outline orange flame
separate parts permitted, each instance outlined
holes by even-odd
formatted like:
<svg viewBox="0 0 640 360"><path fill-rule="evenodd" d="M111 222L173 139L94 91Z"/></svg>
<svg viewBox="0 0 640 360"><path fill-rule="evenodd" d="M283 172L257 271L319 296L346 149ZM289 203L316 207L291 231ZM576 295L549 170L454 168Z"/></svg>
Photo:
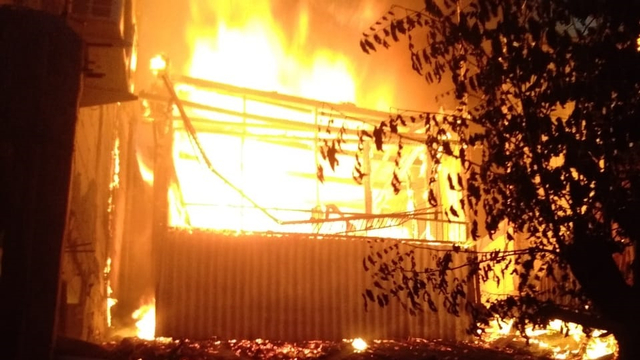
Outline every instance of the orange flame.
<svg viewBox="0 0 640 360"><path fill-rule="evenodd" d="M155 339L155 299L149 303L142 306L132 313L132 318L136 320L136 329L137 327L136 336L141 339L150 340Z"/></svg>
<svg viewBox="0 0 640 360"><path fill-rule="evenodd" d="M361 338L356 338L351 341L351 343L355 353L359 353L364 352L368 347L368 343L367 345L366 341Z"/></svg>
<svg viewBox="0 0 640 360"><path fill-rule="evenodd" d="M337 103L342 102L355 102L354 65L343 54L322 48L305 53L302 49L309 33L309 9L303 4L298 7L294 16L297 20L295 35L286 38L282 27L272 14L270 0L260 0L249 3L219 1L190 3L192 19L187 34L187 40L191 49L191 57L185 70L190 76L247 88L283 93ZM246 132L249 137L204 133L199 135L207 154L225 154L225 161L216 161L215 166L232 182L262 205L287 209L311 209L317 205L318 186L314 177L294 176L292 172L315 174L314 132L253 127ZM250 222L252 230L271 230L272 220L260 214L219 179L209 174L203 176L201 164L184 159L185 155L193 157L193 147L185 133L178 131L174 139L174 158L179 181L188 181L190 186L181 186L182 197L192 203L194 198L204 206L190 206L189 219L194 226L220 229L241 230ZM178 84L177 91L181 98L238 112L250 112L273 118L293 118L313 126L315 120L312 113L275 106ZM278 144L257 140L255 136L284 137L291 136L307 136L306 149L295 148L286 143ZM185 227L184 217L180 216L180 199L173 191L170 196L171 208L171 225ZM192 110L194 115L218 121L241 123L247 120L232 115ZM349 178L353 159L346 157L340 159L345 178ZM312 225L289 227L291 231L312 232ZM340 192L354 194L355 184L343 187ZM281 158L288 161L280 163L268 160ZM344 211L360 211L363 209L344 209ZM214 198L217 206L210 206Z"/></svg>
<svg viewBox="0 0 640 360"><path fill-rule="evenodd" d="M388 144L382 157L378 154L369 156L368 192L352 180L356 151L360 151L357 132L385 119L396 88L393 74L374 86L357 89L364 81L362 65L356 56L318 44L310 46L312 36L320 27L312 26L311 3L300 2L286 8L290 18L275 20L283 13L275 1L257 0L249 3L212 0L208 2L189 2L191 14L186 37L191 54L183 70L190 78L175 78L175 94L190 105L174 110L174 120L186 114L207 130L198 132L198 141L176 121L173 154L178 186L169 190L170 226L242 231L311 232L403 238L465 241L464 209L457 209L459 224L418 226L417 221L400 225L368 222L360 232L350 223L312 224L317 220L353 215L410 212L429 203L423 189L414 191L408 184L422 149L412 144L403 144L408 155L402 163L404 198L393 198L390 186L398 144ZM327 171L326 182L319 184L316 174L320 160L318 145L325 139L331 140L346 123L345 142L340 145L347 154L335 156L339 166ZM442 186L443 208L449 209L460 195ZM352 11L376 14L368 1L365 8L350 6ZM273 100L275 93L296 96L297 100ZM156 57L152 69L165 69L165 62ZM295 225L281 226L274 218L296 221ZM314 209L337 209L332 213L315 214ZM385 113L366 110L362 107L379 108L384 104ZM275 216L266 216L256 204L268 209ZM218 84L227 84L251 90L243 91ZM454 166L444 158L442 168ZM332 133L319 129L330 124ZM193 78L217 82L215 86ZM203 160L202 152L206 153L210 164ZM359 116L345 113L360 111ZM256 98L246 94L255 94L262 91ZM422 156L420 162L431 161ZM247 195L241 195L234 186Z"/></svg>
<svg viewBox="0 0 640 360"><path fill-rule="evenodd" d="M118 300L112 297L113 293L113 289L112 289L109 277L111 270L112 259L109 257L107 259L105 267L103 271L105 277L107 301L106 306L107 313L106 314L107 322L107 326L110 327L112 326L112 316L111 311L112 307L116 304Z"/></svg>
<svg viewBox="0 0 640 360"><path fill-rule="evenodd" d="M333 102L355 102L355 83L353 77L355 66L344 55L328 49L319 49L307 54L300 45L306 43L309 32L309 9L302 5L294 16L297 20L296 35L291 39L287 39L282 28L271 11L270 0L257 0L249 3L221 1L190 3L192 19L187 38L191 51L191 58L186 70L189 75L214 81L267 91L273 91Z"/></svg>
<svg viewBox="0 0 640 360"><path fill-rule="evenodd" d="M617 349L617 343L613 335L602 336L603 332L599 330L594 330L588 337L584 332L582 326L574 323L564 322L560 320L552 320L546 328L534 328L530 326L525 329L526 334L529 338L529 343L537 347L542 350L549 352L554 359L580 359L585 360L598 359L604 356L615 353ZM495 320L491 322L491 327L487 329L484 339L490 343L506 336L512 333L513 320L501 321Z"/></svg>

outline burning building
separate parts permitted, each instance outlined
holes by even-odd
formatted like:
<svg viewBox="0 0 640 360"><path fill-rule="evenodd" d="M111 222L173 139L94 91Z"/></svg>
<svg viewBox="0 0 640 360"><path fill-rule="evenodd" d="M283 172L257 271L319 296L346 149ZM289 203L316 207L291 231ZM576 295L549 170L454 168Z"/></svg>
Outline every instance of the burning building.
<svg viewBox="0 0 640 360"><path fill-rule="evenodd" d="M460 197L443 184L437 194L428 195L425 175L432 163L419 145L423 140L418 126L404 129L406 140L379 153L370 141L361 136L389 113L357 106L353 103L388 109L394 84L365 91L352 59L336 50L320 46L305 48L315 21L313 5L302 2L293 9L263 1L252 9L215 7L215 26L195 17L213 9L192 4L193 26L186 31L191 58L170 65L154 63L156 74L139 93L140 101L82 108L78 120L65 255L63 263L64 309L61 322L66 334L95 340L105 335L98 325L104 321L121 327L136 309L155 300L156 336L304 339L315 338L400 338L411 336L458 339L464 337L468 319L441 314L409 316L398 303L384 309L364 308L362 295L370 281L362 270L362 260L391 243L401 246L428 242L439 249L467 241L465 218L450 222L443 207L432 207L427 196L437 196L447 209ZM274 13L280 11L297 15L285 26L297 28L296 36L285 38ZM125 73L133 75L136 52L125 50ZM361 167L361 185L354 181L355 154ZM390 183L396 178L405 184L397 197ZM406 150L401 159L396 156L400 145ZM340 134L340 144L330 141L334 134ZM333 156L338 145L344 154ZM184 62L184 71L174 64ZM421 261L431 261L427 252ZM334 16L339 10L327 8ZM401 170L393 172L397 161Z"/></svg>
<svg viewBox="0 0 640 360"><path fill-rule="evenodd" d="M91 59L105 65L102 73L94 63L85 79L85 90L76 126L71 185L62 260L62 301L59 330L64 335L100 341L114 328L126 326L132 313L141 327L147 327L144 337L163 336L198 338L262 338L286 340L364 338L388 339L414 337L456 339L467 338L468 316L454 317L442 312L410 315L395 299L370 299L386 306L363 308L372 281L362 269L389 246L408 248L418 245L431 248L417 256L418 266L427 267L436 252L466 245L469 237L459 193L445 180L458 171L454 161L443 160L437 170L424 148L424 135L419 125L402 127L395 142L376 152L374 142L364 135L389 116L389 108L407 97L394 75L383 78L368 69L369 80L364 80L365 65L337 50L320 46L306 47L314 31L327 30L316 37L336 38L345 19L360 13L364 24L379 13L368 0L341 8L333 1L321 10L303 0L290 9L279 2L260 1L237 8L220 1L214 8L193 1L190 10L193 19L186 32L188 55L170 53L178 67L159 57L153 64L155 78L139 76L148 69L137 68L131 2L112 2L120 12L103 12L99 1L75 2L71 10L71 25L83 36ZM137 92L140 100L130 102L134 74L149 84ZM438 173L437 191L430 193L427 172ZM330 25L317 27L318 10ZM466 291L479 300L480 289L470 286ZM278 23L276 13L293 15ZM124 20L114 31L114 20ZM459 253L453 262L465 261Z"/></svg>
<svg viewBox="0 0 640 360"><path fill-rule="evenodd" d="M371 152L372 145L362 142L361 132L368 126L386 117L386 113L358 108L350 104L338 104L249 89L187 77L178 77L176 86L163 74L168 97L143 92L140 96L148 102L151 116L157 109L153 122L164 118L167 123L165 173L154 172L154 188L167 199L155 203L158 220L154 221L157 330L163 336L205 337L214 334L228 338L340 339L361 336L372 338L400 338L410 336L449 338L461 338L468 324L465 318L456 318L441 314L410 316L399 306L365 311L361 297L369 281L362 268L362 262L371 252L382 250L389 241L400 243L430 241L433 246L446 248L466 242L465 222L448 221L441 208L431 207L425 197L426 179L419 176L430 163L418 146L405 145L412 151L402 161L403 173L395 176L415 178L401 196L394 195L391 185L396 149L390 148L385 152ZM348 154L332 160L325 160L332 146L326 135L341 133L341 148ZM361 187L353 180L352 167L357 151L366 174ZM458 199L443 189L440 195L448 207ZM176 105L169 113L157 103L169 100ZM323 166L336 169L317 177ZM422 261L429 262L430 254L426 253ZM330 161L341 162L337 168Z"/></svg>

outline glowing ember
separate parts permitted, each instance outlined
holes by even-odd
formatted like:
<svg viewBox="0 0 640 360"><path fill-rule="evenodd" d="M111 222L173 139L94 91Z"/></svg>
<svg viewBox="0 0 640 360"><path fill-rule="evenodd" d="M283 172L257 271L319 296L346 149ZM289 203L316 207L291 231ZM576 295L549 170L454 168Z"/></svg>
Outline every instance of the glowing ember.
<svg viewBox="0 0 640 360"><path fill-rule="evenodd" d="M137 330L136 335L139 339L152 340L155 338L155 300L150 303L142 306L132 314L132 318L136 320L136 326Z"/></svg>
<svg viewBox="0 0 640 360"><path fill-rule="evenodd" d="M175 341L157 338L152 343L134 342L143 346L132 346L130 341L123 342L119 345L115 344L114 354L130 353L129 359L274 359L288 360L307 359L461 359L468 359L473 352L473 359L493 359L497 355L494 349L487 349L462 342L458 343L450 343L436 340L432 341L413 338L404 341L386 340L373 340L368 346L365 355L353 354L351 340L333 341L315 341L293 342L261 340L220 340L216 339ZM522 360L538 360L542 357L527 354L526 351L512 356L499 356L500 359L511 358Z"/></svg>
<svg viewBox="0 0 640 360"><path fill-rule="evenodd" d="M118 136L115 140L114 145L112 152L112 159L113 165L112 163L113 171L112 180L109 186L110 190L117 189L120 184L120 140Z"/></svg>
<svg viewBox="0 0 640 360"><path fill-rule="evenodd" d="M368 344L361 338L355 338L351 343L355 352L362 352L366 350L368 346Z"/></svg>

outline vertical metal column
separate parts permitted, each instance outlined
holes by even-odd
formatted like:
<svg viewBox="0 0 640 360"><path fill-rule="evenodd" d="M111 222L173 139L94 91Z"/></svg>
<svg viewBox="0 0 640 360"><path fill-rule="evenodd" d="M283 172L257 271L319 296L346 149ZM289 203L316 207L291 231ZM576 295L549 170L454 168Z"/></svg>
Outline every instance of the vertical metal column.
<svg viewBox="0 0 640 360"><path fill-rule="evenodd" d="M363 172L366 174L363 178L364 198L365 204L365 214L373 214L372 196L371 171L371 161L370 157L371 155L371 151L370 140L364 141L363 156Z"/></svg>
<svg viewBox="0 0 640 360"><path fill-rule="evenodd" d="M314 130L315 134L314 149L314 154L316 169L320 166L320 164L318 157L319 130L318 112L316 107L313 107L312 111L312 115L314 120ZM316 178L316 206L321 206L322 203L320 197L320 181Z"/></svg>
<svg viewBox="0 0 640 360"><path fill-rule="evenodd" d="M161 276L163 259L164 256L170 256L170 254L165 254L164 250L168 227L168 217L169 211L168 194L170 182L170 178L173 167L173 122L170 109L167 114L159 114L154 117L155 147L153 195L152 230L152 271L155 287L157 293L159 284L158 280ZM164 319L160 316L156 318L157 328L161 328Z"/></svg>

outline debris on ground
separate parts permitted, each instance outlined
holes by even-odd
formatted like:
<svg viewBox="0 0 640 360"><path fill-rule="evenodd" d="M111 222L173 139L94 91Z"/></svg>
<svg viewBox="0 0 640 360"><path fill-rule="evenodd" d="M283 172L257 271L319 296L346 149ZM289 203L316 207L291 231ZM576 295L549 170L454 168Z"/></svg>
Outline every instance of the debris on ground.
<svg viewBox="0 0 640 360"><path fill-rule="evenodd" d="M253 340L225 340L213 339L196 341L181 339L160 338L150 341L133 338L125 338L119 342L105 344L106 349L110 352L110 360L127 360L131 359L148 360L203 360L252 359L312 359L335 360L343 359L356 360L370 359L375 360L503 360L549 360L548 357L533 355L525 349L494 349L473 343L452 343L438 340L410 339L404 341L384 340L365 341L360 339L356 346L355 340L331 341L311 341L297 342L271 341L259 339Z"/></svg>

